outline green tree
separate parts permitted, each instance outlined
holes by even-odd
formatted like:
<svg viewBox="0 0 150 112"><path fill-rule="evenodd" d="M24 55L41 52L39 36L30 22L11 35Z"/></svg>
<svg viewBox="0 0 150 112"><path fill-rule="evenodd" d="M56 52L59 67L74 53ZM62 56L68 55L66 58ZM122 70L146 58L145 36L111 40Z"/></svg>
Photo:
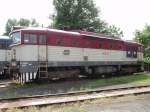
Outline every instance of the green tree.
<svg viewBox="0 0 150 112"><path fill-rule="evenodd" d="M104 21L99 18L99 12L100 12L94 3L93 0L53 0L53 3L55 7L55 13L52 17L54 23L53 24L54 27L59 28L65 27L69 27L73 29L83 29L89 31L96 32L100 32L106 34L118 36L122 36L122 32L120 35L120 30L118 33L118 29L115 27L111 27Z"/></svg>
<svg viewBox="0 0 150 112"><path fill-rule="evenodd" d="M117 26L111 25L110 25L107 27L106 34L111 35L115 37L120 37L121 36L122 38L123 34L123 30L122 32L121 29L116 27Z"/></svg>
<svg viewBox="0 0 150 112"><path fill-rule="evenodd" d="M29 26L30 24L30 20L22 18L18 21L18 25L23 26Z"/></svg>
<svg viewBox="0 0 150 112"><path fill-rule="evenodd" d="M145 25L144 29L142 30L136 30L135 33L135 40L140 43L144 45L143 51L144 53L144 57L150 57L150 25Z"/></svg>
<svg viewBox="0 0 150 112"><path fill-rule="evenodd" d="M38 27L39 25L39 23L34 19L29 20L31 19L26 19L22 18L18 20L16 19L8 19L8 20L5 27L5 31L4 35L9 35L10 31L11 33L11 28L14 26L25 26L29 27L27 26Z"/></svg>
<svg viewBox="0 0 150 112"><path fill-rule="evenodd" d="M14 26L18 25L18 23L16 19L8 19L8 20L5 27L5 31L4 35L9 35L9 34L11 30L12 26Z"/></svg>
<svg viewBox="0 0 150 112"><path fill-rule="evenodd" d="M33 17L30 22L30 26L34 27L38 27L39 25L39 24Z"/></svg>

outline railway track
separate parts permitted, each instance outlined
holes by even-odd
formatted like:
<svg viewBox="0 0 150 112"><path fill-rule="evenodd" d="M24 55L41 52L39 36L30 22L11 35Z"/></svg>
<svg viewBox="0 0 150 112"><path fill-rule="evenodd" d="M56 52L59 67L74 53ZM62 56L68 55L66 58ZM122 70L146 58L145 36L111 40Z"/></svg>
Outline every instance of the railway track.
<svg viewBox="0 0 150 112"><path fill-rule="evenodd" d="M12 108L16 107L18 108L32 106L40 106L47 105L58 104L74 102L82 101L87 100L91 100L101 98L113 97L117 97L126 95L135 94L141 94L150 93L150 85L146 85L144 86L137 86L123 87L112 89L102 89L98 90L82 91L72 92L66 93L52 94L40 95L32 96L20 97L4 99L0 99L0 109Z"/></svg>

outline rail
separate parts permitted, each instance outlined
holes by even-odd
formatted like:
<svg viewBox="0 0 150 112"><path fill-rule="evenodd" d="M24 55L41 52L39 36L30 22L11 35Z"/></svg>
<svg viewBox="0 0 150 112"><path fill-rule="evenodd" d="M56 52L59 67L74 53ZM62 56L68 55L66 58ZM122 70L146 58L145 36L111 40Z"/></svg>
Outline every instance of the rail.
<svg viewBox="0 0 150 112"><path fill-rule="evenodd" d="M47 105L52 104L57 104L73 102L88 100L100 98L113 97L122 96L132 94L136 94L149 93L150 91L150 85L146 85L142 86L137 86L123 87L112 89L102 89L98 90L82 91L73 92L65 93L54 94L38 95L32 96L20 97L12 98L0 99L0 109L8 108L19 107L37 106Z"/></svg>

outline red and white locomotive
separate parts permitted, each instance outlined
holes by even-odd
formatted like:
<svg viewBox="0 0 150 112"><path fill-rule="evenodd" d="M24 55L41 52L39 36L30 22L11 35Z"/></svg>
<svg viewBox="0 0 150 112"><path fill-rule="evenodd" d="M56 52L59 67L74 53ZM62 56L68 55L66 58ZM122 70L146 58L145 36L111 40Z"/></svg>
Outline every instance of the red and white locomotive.
<svg viewBox="0 0 150 112"><path fill-rule="evenodd" d="M76 30L77 31L68 31L52 29L42 28L24 28L20 29L12 30L10 36L13 40L13 44L11 45L12 51L12 68L14 69L13 73L18 75L22 79L29 79L27 80L38 78L55 78L66 77L80 73L93 77L97 76L101 74L114 73L132 73L137 72L142 70L143 55L141 51L142 45L138 43L125 41L118 38L112 38L111 36L107 36L102 34L95 33Z"/></svg>

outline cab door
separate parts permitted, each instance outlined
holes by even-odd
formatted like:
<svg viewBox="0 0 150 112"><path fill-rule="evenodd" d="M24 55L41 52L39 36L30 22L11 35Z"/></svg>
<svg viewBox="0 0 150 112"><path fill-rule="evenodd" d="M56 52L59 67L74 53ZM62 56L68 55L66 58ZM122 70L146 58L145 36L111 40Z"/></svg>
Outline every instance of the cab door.
<svg viewBox="0 0 150 112"><path fill-rule="evenodd" d="M38 61L49 61L47 60L48 58L48 51L47 40L47 36L44 34L40 34L38 38L39 42L38 49Z"/></svg>

